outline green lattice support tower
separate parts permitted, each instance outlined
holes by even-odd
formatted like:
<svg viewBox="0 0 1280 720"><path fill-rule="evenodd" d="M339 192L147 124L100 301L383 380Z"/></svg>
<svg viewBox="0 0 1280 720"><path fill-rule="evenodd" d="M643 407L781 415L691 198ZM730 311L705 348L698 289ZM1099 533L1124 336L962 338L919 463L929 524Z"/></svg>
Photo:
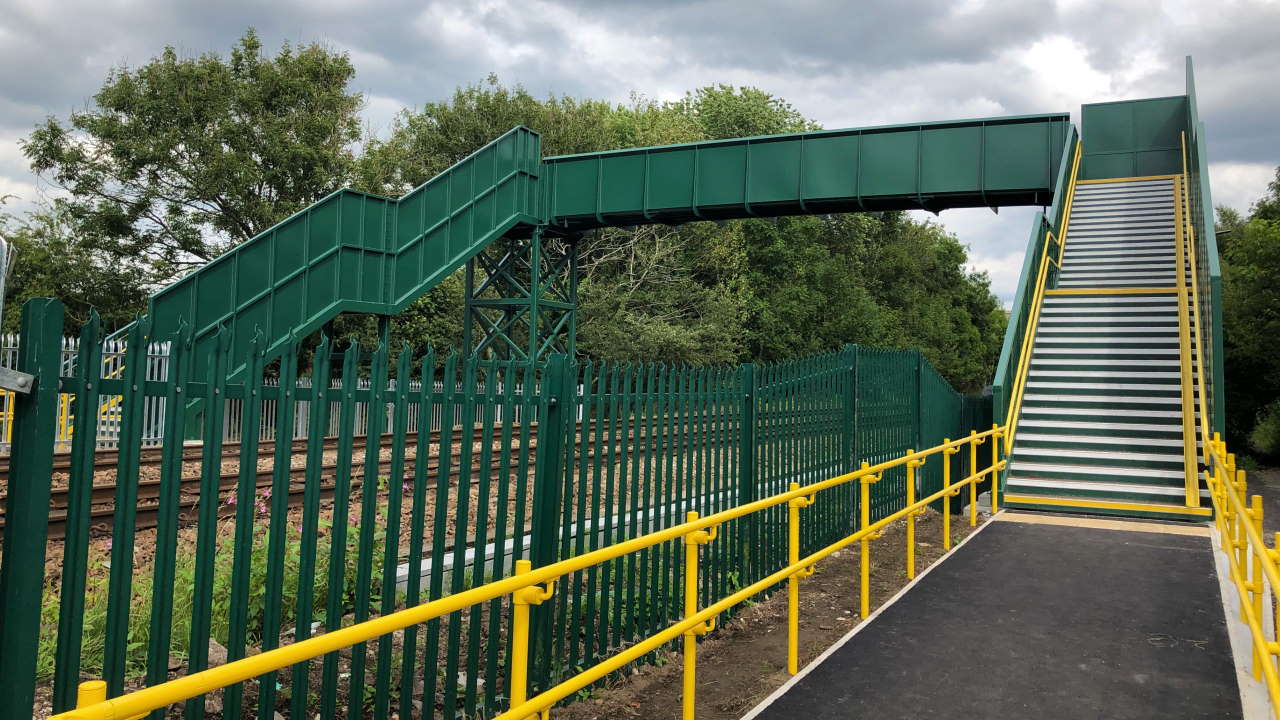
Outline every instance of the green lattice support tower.
<svg viewBox="0 0 1280 720"><path fill-rule="evenodd" d="M539 226L526 237L506 237L482 249L467 264L465 282L465 314L463 346L478 356L489 353L501 359L540 360L557 353L573 356L575 352L578 265L578 235L555 232Z"/></svg>

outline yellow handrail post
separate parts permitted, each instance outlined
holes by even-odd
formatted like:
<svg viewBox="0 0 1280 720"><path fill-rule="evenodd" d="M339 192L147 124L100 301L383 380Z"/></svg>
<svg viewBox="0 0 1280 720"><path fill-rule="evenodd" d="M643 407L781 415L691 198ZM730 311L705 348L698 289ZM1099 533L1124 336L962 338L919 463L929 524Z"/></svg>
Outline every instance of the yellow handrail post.
<svg viewBox="0 0 1280 720"><path fill-rule="evenodd" d="M100 680L91 680L81 682L78 687L76 708L79 709L88 707L92 705L106 701L107 697L107 682Z"/></svg>
<svg viewBox="0 0 1280 720"><path fill-rule="evenodd" d="M991 493L991 512L993 516L998 510L999 476L999 472L996 468L999 464L999 451L1001 434L998 425L993 423L992 428L992 453L991 466L993 469L991 475L992 486Z"/></svg>
<svg viewBox="0 0 1280 720"><path fill-rule="evenodd" d="M863 620L869 617L870 611L869 572L871 534L867 533L860 541L860 614ZM860 479L860 495L861 529L865 532L870 526L870 486L879 481L880 477L872 474L864 474ZM860 467L864 472L869 466L865 460Z"/></svg>
<svg viewBox="0 0 1280 720"><path fill-rule="evenodd" d="M1228 477L1232 479L1230 492L1234 493L1239 502L1243 505L1246 500L1245 490L1246 476L1245 471L1236 469L1235 454L1228 454ZM1236 518L1235 522L1237 549L1237 561L1243 574L1248 568L1247 560L1248 540L1246 526L1247 518Z"/></svg>
<svg viewBox="0 0 1280 720"><path fill-rule="evenodd" d="M684 610L686 619L698 613L698 581L699 547L715 539L718 531L714 527L709 529L693 531L684 536L685 552L686 557ZM683 637L684 666L683 671L683 692L682 707L684 720L694 720L696 707L696 669L697 637L704 635L714 628L714 619L708 623L702 623L686 631ZM696 522L699 518L699 512L689 511L686 515L686 522Z"/></svg>
<svg viewBox="0 0 1280 720"><path fill-rule="evenodd" d="M510 702L512 708L524 703L527 697L527 680L529 649L530 615L530 606L540 604L553 595L554 583L548 582L546 586L531 586L519 589L512 593L513 610ZM531 560L517 560L515 567L515 575L528 574L532 569Z"/></svg>
<svg viewBox="0 0 1280 720"><path fill-rule="evenodd" d="M950 527L951 510L950 499L953 494L950 490L951 478L951 457L960 451L955 447L947 447L944 451L943 476L943 488L947 491L943 496L943 540L944 550L951 550L951 532ZM950 438L944 438L943 444L949 446L951 442Z"/></svg>
<svg viewBox="0 0 1280 720"><path fill-rule="evenodd" d="M1220 460L1223 454L1221 436L1219 432L1214 432L1211 444L1211 451L1213 459L1210 469L1214 479L1215 492L1218 497L1220 507L1226 507L1226 498L1224 493L1225 479L1225 470ZM1224 540L1228 537L1229 523L1228 512L1219 512L1214 514L1219 530Z"/></svg>
<svg viewBox="0 0 1280 720"><path fill-rule="evenodd" d="M1262 619L1262 605L1265 583L1263 576L1261 549L1256 548L1248 554L1252 555L1249 589L1254 616ZM1263 515L1262 495L1255 493L1252 497L1252 506L1250 510L1250 518L1257 536L1262 537ZM1262 680L1262 669L1261 665L1267 657L1267 649L1254 643L1253 674L1254 680Z"/></svg>
<svg viewBox="0 0 1280 720"><path fill-rule="evenodd" d="M799 605L799 579L811 576L815 569L811 566L794 571L788 578L788 647L787 658L788 672L793 675L798 672L798 627ZM814 500L812 495L805 497L797 497L788 501L788 516L789 532L788 551L789 565L798 564L800 557L800 509L813 504ZM791 482L788 489L794 491L800 488L799 482ZM686 719L691 719L692 715L687 715Z"/></svg>
<svg viewBox="0 0 1280 720"><path fill-rule="evenodd" d="M905 517L906 525L906 577L912 580L915 576L915 517L921 511L914 511ZM916 476L915 469L925 464L923 460L909 460L906 465L907 478L906 489L906 503L908 507L915 504L916 495L915 490ZM907 449L907 457L915 453L914 449Z"/></svg>
<svg viewBox="0 0 1280 720"><path fill-rule="evenodd" d="M981 443L981 439L976 437L976 431L971 430L969 439L970 459L969 469L970 475L977 474L977 446ZM977 523L977 483L975 482L969 484L970 492L970 527L976 527Z"/></svg>

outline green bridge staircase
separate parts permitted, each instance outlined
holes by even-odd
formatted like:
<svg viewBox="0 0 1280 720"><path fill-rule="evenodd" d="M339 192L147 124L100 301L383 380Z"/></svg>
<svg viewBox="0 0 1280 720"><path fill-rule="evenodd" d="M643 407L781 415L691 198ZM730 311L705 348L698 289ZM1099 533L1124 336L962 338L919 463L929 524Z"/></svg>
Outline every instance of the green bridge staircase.
<svg viewBox="0 0 1280 720"><path fill-rule="evenodd" d="M1210 504L1206 489L1200 488L1200 507L1187 507L1185 442L1196 443L1195 425L1183 431L1180 320L1175 273L1176 224L1181 218L1175 199L1175 177L1078 185L1072 200L1058 287L1045 295L1031 353L1025 392L1006 487L1009 502L1024 507L1075 507L1179 516L1202 516ZM1195 383L1191 383L1192 405L1199 401ZM1190 270L1184 266L1185 286L1191 286Z"/></svg>
<svg viewBox="0 0 1280 720"><path fill-rule="evenodd" d="M1224 429L1221 277L1209 188L1203 123L1198 118L1191 60L1187 59L1187 93L1181 96L1084 105L1080 142L1052 207L1036 219L993 390L996 421L1010 422L1010 464L1002 479L1006 505L1023 508L1196 520L1212 514L1203 479L1207 441Z"/></svg>

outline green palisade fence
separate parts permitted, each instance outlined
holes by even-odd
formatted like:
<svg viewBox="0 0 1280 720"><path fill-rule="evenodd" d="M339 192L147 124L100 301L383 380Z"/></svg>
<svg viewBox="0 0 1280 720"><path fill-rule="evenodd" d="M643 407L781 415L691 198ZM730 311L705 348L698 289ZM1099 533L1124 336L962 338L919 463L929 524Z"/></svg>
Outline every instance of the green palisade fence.
<svg viewBox="0 0 1280 720"><path fill-rule="evenodd" d="M35 299L25 307L19 364L38 379L33 394L19 394L1 567L0 717L30 716L38 688L58 711L71 708L81 679L104 678L114 694L241 657L507 576L519 558L541 565L679 523L690 510L705 514L873 463L991 426L990 400L959 396L918 352L846 346L837 352L772 364L701 368L580 362L558 355L542 366L389 348L383 340L375 349L292 343L269 362L270 337L256 335L238 359L229 332L216 332L198 369L191 327L153 338L145 320L131 329L124 374L104 379L97 318L84 325L73 375L60 378L61 304ZM502 598L191 701L167 716L391 717L461 718L505 708L510 603ZM673 622L680 615L683 552L672 542L564 577L535 617L531 679L542 688ZM785 565L786 517L778 511L729 522L704 556L702 604L725 595ZM855 492L831 492L806 513L802 539L806 553L852 530L858 510ZM185 413L165 415L165 443L143 453L140 409L157 397L171 407L204 402L199 441L183 443ZM120 455L116 463L95 466L95 409L114 397L121 405ZM905 474L899 472L874 486L872 516L880 518L904 506ZM145 380L142 352L152 341L171 344L167 378ZM76 419L69 455L54 453L57 404L70 400ZM46 539L51 493L67 492L65 538ZM939 485L942 466L929 463L920 477L921 493ZM233 422L244 428L242 445L223 447L224 429ZM257 428L273 416L279 435L259 445ZM62 572L43 575L47 559Z"/></svg>

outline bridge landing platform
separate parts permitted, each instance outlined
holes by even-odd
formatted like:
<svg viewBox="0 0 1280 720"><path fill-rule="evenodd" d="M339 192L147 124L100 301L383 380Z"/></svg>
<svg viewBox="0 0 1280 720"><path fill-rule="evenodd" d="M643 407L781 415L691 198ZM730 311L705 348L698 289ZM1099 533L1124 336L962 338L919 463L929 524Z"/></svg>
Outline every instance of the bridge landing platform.
<svg viewBox="0 0 1280 720"><path fill-rule="evenodd" d="M977 533L747 715L744 720L891 718L1181 718L1242 718L1241 696L1209 529L1207 525L1104 519L1005 511Z"/></svg>

